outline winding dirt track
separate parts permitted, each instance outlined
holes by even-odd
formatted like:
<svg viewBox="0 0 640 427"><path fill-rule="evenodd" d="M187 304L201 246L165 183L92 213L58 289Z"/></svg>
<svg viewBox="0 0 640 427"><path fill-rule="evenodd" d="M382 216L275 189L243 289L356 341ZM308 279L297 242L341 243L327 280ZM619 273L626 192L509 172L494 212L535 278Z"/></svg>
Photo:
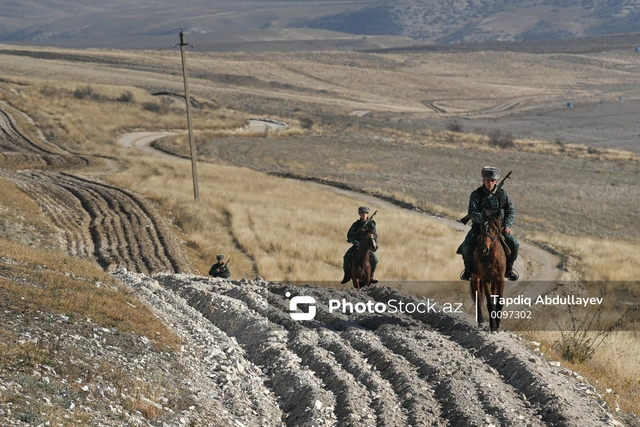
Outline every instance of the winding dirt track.
<svg viewBox="0 0 640 427"><path fill-rule="evenodd" d="M65 153L54 153L43 148L18 131L8 114L0 109L0 148L2 155L0 159L0 177L12 182L33 198L47 216L59 230L62 247L66 248L69 254L84 257L94 257L103 268L110 270L120 267L141 273L164 272L176 273L189 271L181 246L164 219L158 215L148 201L128 191L61 171L72 169L89 164L89 159Z"/></svg>

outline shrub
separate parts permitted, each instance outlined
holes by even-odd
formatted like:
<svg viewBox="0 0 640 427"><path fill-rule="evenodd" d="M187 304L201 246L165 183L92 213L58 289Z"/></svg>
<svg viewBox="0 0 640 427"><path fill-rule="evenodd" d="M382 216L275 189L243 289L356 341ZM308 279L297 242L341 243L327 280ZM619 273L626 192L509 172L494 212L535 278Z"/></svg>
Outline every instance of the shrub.
<svg viewBox="0 0 640 427"><path fill-rule="evenodd" d="M75 89L72 95L77 99L90 99L98 101L104 99L104 97L89 85L83 87Z"/></svg>
<svg viewBox="0 0 640 427"><path fill-rule="evenodd" d="M127 103L135 101L134 100L134 96L132 92L127 90L128 91L123 92L118 99L119 102L123 102Z"/></svg>
<svg viewBox="0 0 640 427"><path fill-rule="evenodd" d="M501 148L511 148L515 146L514 139L510 133L504 134L499 130L497 129L490 132L488 136L489 136L489 145Z"/></svg>
<svg viewBox="0 0 640 427"><path fill-rule="evenodd" d="M458 133L463 131L462 125L456 120L455 119L450 121L449 121L447 125L447 130L451 131L452 132L458 132Z"/></svg>
<svg viewBox="0 0 640 427"><path fill-rule="evenodd" d="M566 330L562 329L560 333L560 337L554 341L553 348L559 353L561 357L570 362L584 362L590 359L613 331L620 329L624 325L632 323L637 320L637 316L640 309L640 303L626 310L617 320L607 322L603 317L604 306L601 304L595 312L581 316L576 311L572 305L568 305L568 309L570 316L571 325ZM604 297L604 292L601 288L599 296Z"/></svg>
<svg viewBox="0 0 640 427"><path fill-rule="evenodd" d="M170 104L166 102L161 102L160 104L151 102L146 102L142 104L142 108L145 110L155 113L160 114L166 114L169 112L170 108Z"/></svg>
<svg viewBox="0 0 640 427"><path fill-rule="evenodd" d="M301 126L304 129L311 129L314 123L311 118L305 117L303 117L299 119Z"/></svg>

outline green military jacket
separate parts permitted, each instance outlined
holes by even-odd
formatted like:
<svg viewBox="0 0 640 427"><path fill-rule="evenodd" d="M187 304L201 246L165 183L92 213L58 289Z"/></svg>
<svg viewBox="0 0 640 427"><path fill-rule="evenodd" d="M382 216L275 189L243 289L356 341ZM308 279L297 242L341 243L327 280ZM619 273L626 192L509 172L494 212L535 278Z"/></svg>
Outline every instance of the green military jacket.
<svg viewBox="0 0 640 427"><path fill-rule="evenodd" d="M471 193L469 203L468 214L474 224L478 224L482 223L483 219L482 211L485 206L491 203L495 203L495 208L500 209L502 219L503 227L512 228L513 222L514 222L515 212L513 205L506 191L501 188L491 197L496 200L491 202L487 202L490 193L483 185Z"/></svg>
<svg viewBox="0 0 640 427"><path fill-rule="evenodd" d="M226 263L222 264L216 262L210 269L208 274L213 277L217 277L228 278L230 277L230 271L227 264Z"/></svg>
<svg viewBox="0 0 640 427"><path fill-rule="evenodd" d="M359 219L353 223L350 228L347 234L347 240L349 243L354 244L361 239L360 232L366 220ZM375 235L377 236L376 224L374 220L371 220L367 225L367 229L372 230Z"/></svg>

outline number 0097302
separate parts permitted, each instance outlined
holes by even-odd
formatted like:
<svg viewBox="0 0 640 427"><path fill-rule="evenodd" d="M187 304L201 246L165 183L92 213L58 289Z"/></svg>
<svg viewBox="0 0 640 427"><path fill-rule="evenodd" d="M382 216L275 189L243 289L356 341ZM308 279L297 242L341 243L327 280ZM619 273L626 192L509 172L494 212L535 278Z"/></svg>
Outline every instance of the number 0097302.
<svg viewBox="0 0 640 427"><path fill-rule="evenodd" d="M506 319L510 318L517 319L531 319L532 313L531 311L514 311L508 310L510 311L499 311L490 313L491 317L493 318Z"/></svg>

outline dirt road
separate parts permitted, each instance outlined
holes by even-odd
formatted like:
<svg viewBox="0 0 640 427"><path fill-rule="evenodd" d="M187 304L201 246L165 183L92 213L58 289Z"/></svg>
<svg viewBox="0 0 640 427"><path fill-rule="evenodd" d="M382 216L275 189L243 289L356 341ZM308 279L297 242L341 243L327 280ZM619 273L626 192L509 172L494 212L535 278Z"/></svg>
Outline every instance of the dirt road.
<svg viewBox="0 0 640 427"><path fill-rule="evenodd" d="M524 242L520 242L520 257L516 262L515 267L521 274L521 282L508 286L508 292L512 294L520 294L530 296L531 292L544 293L546 289L541 289L539 286L532 290L528 285L527 281L545 282L547 287L553 286L553 281L564 279L563 272L559 267L560 259L555 255L534 245ZM150 145L156 140L167 136L166 132L140 132L123 135L119 140L120 145L131 148L135 147L147 153L164 156L171 156L165 152L153 149ZM317 186L365 203L374 208L391 209L399 210L404 208L383 199L365 194L311 181L306 181L309 185ZM418 215L429 216L461 232L461 242L469 227L458 222L446 218L412 210L413 214ZM177 156L172 156L177 159Z"/></svg>

